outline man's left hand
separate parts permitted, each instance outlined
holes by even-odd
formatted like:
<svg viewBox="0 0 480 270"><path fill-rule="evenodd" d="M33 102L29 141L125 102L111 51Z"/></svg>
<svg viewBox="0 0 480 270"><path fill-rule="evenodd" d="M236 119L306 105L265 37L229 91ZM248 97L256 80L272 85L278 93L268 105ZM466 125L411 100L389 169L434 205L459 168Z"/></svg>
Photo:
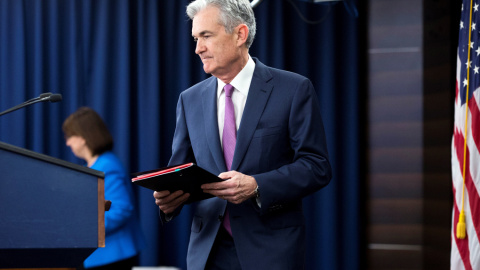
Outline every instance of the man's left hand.
<svg viewBox="0 0 480 270"><path fill-rule="evenodd" d="M204 184L201 187L205 193L209 193L220 198L228 201L235 204L239 204L252 197L256 195L255 190L257 187L257 183L254 177L247 175L241 173L236 171L230 171L221 173L218 177L226 181Z"/></svg>

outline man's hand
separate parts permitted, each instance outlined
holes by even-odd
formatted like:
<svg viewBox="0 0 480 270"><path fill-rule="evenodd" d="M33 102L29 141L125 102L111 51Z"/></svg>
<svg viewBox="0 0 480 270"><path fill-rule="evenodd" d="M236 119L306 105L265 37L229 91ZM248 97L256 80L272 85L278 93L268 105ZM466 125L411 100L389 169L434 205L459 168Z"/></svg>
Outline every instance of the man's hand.
<svg viewBox="0 0 480 270"><path fill-rule="evenodd" d="M257 183L254 177L247 175L241 173L236 171L231 171L227 172L221 173L218 177L226 181L204 184L201 187L205 193L209 193L220 198L228 201L235 204L239 204L252 197L255 195L255 190L257 186Z"/></svg>
<svg viewBox="0 0 480 270"><path fill-rule="evenodd" d="M163 213L168 214L172 213L177 208L187 201L190 195L189 193L185 193L181 190L176 191L172 193L171 193L167 190L163 191L156 191L152 194L154 195L156 205L158 205L160 209Z"/></svg>

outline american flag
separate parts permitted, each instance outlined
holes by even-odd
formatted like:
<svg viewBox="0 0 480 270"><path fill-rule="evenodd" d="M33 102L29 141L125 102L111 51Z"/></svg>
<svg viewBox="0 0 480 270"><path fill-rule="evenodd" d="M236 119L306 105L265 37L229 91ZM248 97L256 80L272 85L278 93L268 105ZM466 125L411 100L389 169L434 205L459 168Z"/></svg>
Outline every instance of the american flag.
<svg viewBox="0 0 480 270"><path fill-rule="evenodd" d="M457 60L456 81L455 109L454 130L452 144L452 184L454 199L451 238L452 242L451 255L451 269L480 269L480 198L479 194L480 184L480 112L479 108L480 94L478 90L480 86L480 11L479 0L464 0L462 6ZM462 208L465 215L465 237L457 237L457 226Z"/></svg>

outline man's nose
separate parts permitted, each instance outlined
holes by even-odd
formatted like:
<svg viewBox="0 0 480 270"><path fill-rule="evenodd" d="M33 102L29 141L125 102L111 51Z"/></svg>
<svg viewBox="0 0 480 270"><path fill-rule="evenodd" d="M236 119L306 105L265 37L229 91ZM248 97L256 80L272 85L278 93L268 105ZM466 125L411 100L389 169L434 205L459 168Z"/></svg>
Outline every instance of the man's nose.
<svg viewBox="0 0 480 270"><path fill-rule="evenodd" d="M199 54L205 50L205 48L203 42L199 39L198 41L197 39L195 53L198 54Z"/></svg>

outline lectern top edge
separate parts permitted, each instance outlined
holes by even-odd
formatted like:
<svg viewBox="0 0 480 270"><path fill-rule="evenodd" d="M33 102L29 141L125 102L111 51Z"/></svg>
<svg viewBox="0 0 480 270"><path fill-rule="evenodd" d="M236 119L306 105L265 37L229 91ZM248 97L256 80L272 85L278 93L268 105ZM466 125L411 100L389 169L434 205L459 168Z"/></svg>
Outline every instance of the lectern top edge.
<svg viewBox="0 0 480 270"><path fill-rule="evenodd" d="M19 154L51 163L65 167L85 173L101 178L104 178L104 173L100 171L96 170L83 166L69 162L56 158L26 149L2 142L0 142L0 149L1 149Z"/></svg>

